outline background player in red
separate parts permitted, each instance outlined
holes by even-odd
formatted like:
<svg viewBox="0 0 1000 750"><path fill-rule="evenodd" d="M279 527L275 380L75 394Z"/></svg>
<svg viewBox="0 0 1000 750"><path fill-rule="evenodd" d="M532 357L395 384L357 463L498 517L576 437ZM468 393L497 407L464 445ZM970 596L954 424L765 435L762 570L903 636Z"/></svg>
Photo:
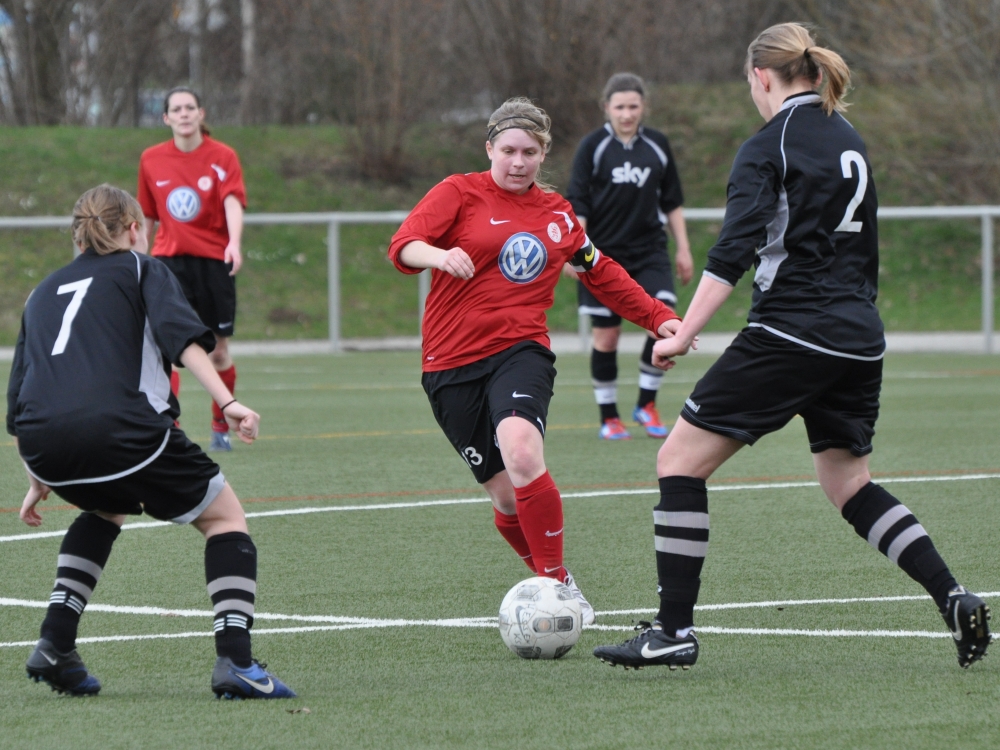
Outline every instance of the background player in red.
<svg viewBox="0 0 1000 750"><path fill-rule="evenodd" d="M188 300L201 319L216 335L216 347L209 357L229 391L235 391L236 370L228 350L228 338L233 335L236 306L235 276L242 266L241 241L246 194L238 156L231 148L209 137L198 95L190 89L180 87L170 91L165 98L163 120L172 129L173 139L143 151L140 161L137 196L145 217L145 231L154 256L159 257L176 275ZM217 405L212 404L212 435L209 450L232 450L227 423ZM170 384L175 395L179 392L179 373L174 370ZM154 226L160 224L153 243Z"/></svg>
<svg viewBox="0 0 1000 750"><path fill-rule="evenodd" d="M439 425L493 500L497 530L535 573L565 582L581 602L585 625L594 621L594 612L563 565L563 514L560 494L545 465L542 447L555 372L544 312L551 306L563 263L569 261L596 297L626 318L661 336L670 336L679 318L661 302L648 296L618 264L602 255L591 243L568 202L538 181L539 169L551 142L549 116L525 98L514 98L494 112L488 124L486 150L492 164L489 171L451 176L436 186L415 207L391 241L388 256L402 273L417 273L424 268L434 268L423 324L423 385Z"/></svg>

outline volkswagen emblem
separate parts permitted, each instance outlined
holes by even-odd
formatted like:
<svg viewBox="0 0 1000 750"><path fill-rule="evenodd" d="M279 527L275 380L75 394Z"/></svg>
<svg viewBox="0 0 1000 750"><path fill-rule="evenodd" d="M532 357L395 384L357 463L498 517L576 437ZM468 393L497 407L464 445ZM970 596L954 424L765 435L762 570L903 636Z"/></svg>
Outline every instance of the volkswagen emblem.
<svg viewBox="0 0 1000 750"><path fill-rule="evenodd" d="M545 245L536 237L530 233L520 232L510 237L504 244L499 256L498 262L501 272L509 281L520 284L528 283L538 278L547 265L547 251Z"/></svg>
<svg viewBox="0 0 1000 750"><path fill-rule="evenodd" d="M166 206L171 216L178 221L186 223L197 217L201 208L201 200L197 193L191 188L185 186L174 189L167 197Z"/></svg>

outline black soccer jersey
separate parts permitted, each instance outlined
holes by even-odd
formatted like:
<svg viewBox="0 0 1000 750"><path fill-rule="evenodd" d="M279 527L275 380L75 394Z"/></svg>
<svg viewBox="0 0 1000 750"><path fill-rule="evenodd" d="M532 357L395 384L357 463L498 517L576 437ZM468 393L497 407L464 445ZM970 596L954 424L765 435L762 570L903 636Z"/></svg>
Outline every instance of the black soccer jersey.
<svg viewBox="0 0 1000 750"><path fill-rule="evenodd" d="M754 264L756 268L752 303L748 318L750 326L758 326L794 342L823 352L861 359L878 359L885 349L883 326L875 305L878 267L877 197L865 146L853 127L840 114L825 115L818 94L808 92L787 98L779 112L739 149L730 175L725 219L718 241L709 253L705 275L732 286Z"/></svg>
<svg viewBox="0 0 1000 750"><path fill-rule="evenodd" d="M666 248L666 235L664 229L666 214L683 204L682 188L667 137L658 131L641 127L627 145L617 138L609 123L582 139L575 156L570 183L566 196L578 217L587 219L587 233L597 247L620 262L639 251L646 252L651 248Z"/></svg>
<svg viewBox="0 0 1000 750"><path fill-rule="evenodd" d="M198 318L186 300L175 277L160 260L130 251L101 256L89 249L66 266L47 277L30 295L24 311L8 387L7 430L18 437L20 452L33 476L50 485L104 481L133 472L152 461L163 449L180 408L169 387L170 366L192 342L210 352L215 346L214 335Z"/></svg>

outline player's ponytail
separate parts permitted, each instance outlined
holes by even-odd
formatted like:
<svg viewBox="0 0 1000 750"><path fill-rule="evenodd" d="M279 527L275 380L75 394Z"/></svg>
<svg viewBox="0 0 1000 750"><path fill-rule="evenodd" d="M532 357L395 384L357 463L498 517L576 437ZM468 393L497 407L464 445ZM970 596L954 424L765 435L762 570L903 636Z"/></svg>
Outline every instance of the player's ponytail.
<svg viewBox="0 0 1000 750"><path fill-rule="evenodd" d="M823 110L829 115L836 111L841 112L846 111L847 105L843 100L850 86L850 70L840 55L829 49L817 46L814 38L805 25L798 23L782 23L766 29L749 45L745 65L745 74L750 75L754 68L773 70L784 84L788 84L799 79L805 79L812 85L817 85L822 77L825 81L821 94Z"/></svg>
<svg viewBox="0 0 1000 750"><path fill-rule="evenodd" d="M105 183L89 190L80 197L74 206L72 230L74 243L82 249L92 248L100 255L106 255L126 249L121 246L121 234L134 223L143 224L144 220L142 211L137 201L127 192Z"/></svg>
<svg viewBox="0 0 1000 750"><path fill-rule="evenodd" d="M551 120L545 111L534 104L527 97L513 97L504 102L489 118L487 126L487 139L491 144L495 143L500 134L509 129L518 129L523 130L533 137L539 144L543 153L548 153L552 140L550 132ZM536 173L535 184L542 190L551 191L555 188L543 181L540 170Z"/></svg>

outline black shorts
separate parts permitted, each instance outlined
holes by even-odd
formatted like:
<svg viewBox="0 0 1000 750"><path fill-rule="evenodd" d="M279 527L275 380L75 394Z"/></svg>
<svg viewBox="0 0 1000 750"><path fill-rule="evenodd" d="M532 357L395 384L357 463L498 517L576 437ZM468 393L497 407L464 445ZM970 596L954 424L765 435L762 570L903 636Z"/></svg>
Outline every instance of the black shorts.
<svg viewBox="0 0 1000 750"><path fill-rule="evenodd" d="M52 488L57 495L85 511L100 511L111 514L140 515L144 512L156 519L185 524L195 520L217 496L225 484L225 479L218 465L212 460L178 428L171 428L162 450L156 458L139 470L116 479L61 485Z"/></svg>
<svg viewBox="0 0 1000 750"><path fill-rule="evenodd" d="M453 446L472 471L477 481L483 483L505 469L496 437L496 425L505 418L512 416L524 418L535 426L544 437L548 407L553 391L556 357L550 350L535 342L524 342L477 362L448 370L423 373L422 384L428 396L436 420Z"/></svg>
<svg viewBox="0 0 1000 750"><path fill-rule="evenodd" d="M178 256L158 256L170 269L178 279L188 301L194 309L203 323L219 337L229 337L235 334L234 322L236 313L236 290L235 277L229 275L232 269L232 264L209 258L182 255Z"/></svg>
<svg viewBox="0 0 1000 750"><path fill-rule="evenodd" d="M652 248L647 252L638 256L614 258L642 288L651 296L662 301L671 308L676 308L677 302L673 280L673 272L670 260L665 248ZM580 314L591 314L592 326L596 328L606 328L621 326L622 318L605 306L582 283L578 283L578 301Z"/></svg>
<svg viewBox="0 0 1000 750"><path fill-rule="evenodd" d="M752 445L760 438L783 427L797 414L803 416L812 453L819 453L831 448L847 449L858 457L871 453L875 424L878 416L883 360L867 361L826 354L794 343L757 327L744 329L696 385L681 412L681 417L693 425Z"/></svg>

